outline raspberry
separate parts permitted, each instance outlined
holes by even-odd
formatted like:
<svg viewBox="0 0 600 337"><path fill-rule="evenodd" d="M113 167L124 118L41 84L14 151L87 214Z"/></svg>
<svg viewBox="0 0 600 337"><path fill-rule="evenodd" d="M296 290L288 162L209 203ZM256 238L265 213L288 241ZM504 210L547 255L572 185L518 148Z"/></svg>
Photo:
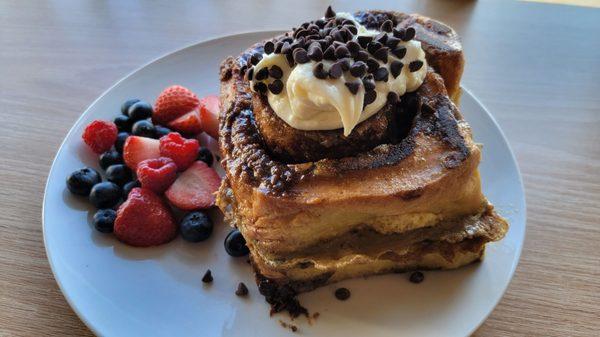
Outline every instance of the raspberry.
<svg viewBox="0 0 600 337"><path fill-rule="evenodd" d="M143 188L147 188L157 193L162 193L174 182L177 177L177 167L174 161L166 157L162 157L158 158L148 159L139 163L137 167L137 176Z"/></svg>
<svg viewBox="0 0 600 337"><path fill-rule="evenodd" d="M95 153L100 154L107 151L112 147L116 140L118 131L117 126L112 122L100 120L95 120L87 125L82 135L84 141Z"/></svg>
<svg viewBox="0 0 600 337"><path fill-rule="evenodd" d="M197 158L200 145L196 139L185 139L178 133L174 132L160 138L160 146L159 147L161 156L168 157L172 159L176 164L179 170L183 171L189 167Z"/></svg>

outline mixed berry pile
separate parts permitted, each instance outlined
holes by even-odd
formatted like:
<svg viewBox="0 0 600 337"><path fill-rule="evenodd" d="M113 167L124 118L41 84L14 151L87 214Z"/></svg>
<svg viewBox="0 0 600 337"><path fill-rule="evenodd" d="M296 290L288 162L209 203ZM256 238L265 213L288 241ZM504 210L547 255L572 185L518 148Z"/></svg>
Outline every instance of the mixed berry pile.
<svg viewBox="0 0 600 337"><path fill-rule="evenodd" d="M87 198L92 205L98 209L93 218L94 227L101 233L113 233L118 240L131 246L146 247L168 243L180 233L183 239L190 242L200 242L209 238L213 230L213 222L205 211L215 205L215 198L221 179L212 167L215 158L210 150L202 146L199 135L203 132L216 139L218 134L219 97L212 95L201 98L185 87L175 85L167 88L156 99L154 106L139 99L129 99L121 105L121 114L112 121L96 120L87 125L82 136L83 140L92 151L99 155L99 164L104 176L94 168L86 167L71 173L66 180L67 187L73 194ZM232 256L243 256L249 253L242 235L234 229L225 240L226 251Z"/></svg>

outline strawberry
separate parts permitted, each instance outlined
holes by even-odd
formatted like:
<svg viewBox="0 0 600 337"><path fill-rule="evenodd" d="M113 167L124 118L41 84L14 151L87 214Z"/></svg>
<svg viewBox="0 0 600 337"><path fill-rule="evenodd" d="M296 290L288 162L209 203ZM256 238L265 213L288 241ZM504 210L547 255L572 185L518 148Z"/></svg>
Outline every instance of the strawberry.
<svg viewBox="0 0 600 337"><path fill-rule="evenodd" d="M117 126L111 122L100 120L95 120L86 126L82 135L84 141L95 153L100 154L107 151L112 147L116 140L118 131Z"/></svg>
<svg viewBox="0 0 600 337"><path fill-rule="evenodd" d="M159 141L160 143L159 147L161 156L171 158L175 163L180 171L183 171L189 167L197 158L200 145L197 139L185 139L178 133L169 133L168 135L161 137Z"/></svg>
<svg viewBox="0 0 600 337"><path fill-rule="evenodd" d="M207 166L204 162L196 161L184 172L183 172L165 193L168 200L175 206L183 210L194 210L207 208L213 206L215 202L215 193L218 189L220 184L220 178L216 172L211 168Z"/></svg>
<svg viewBox="0 0 600 337"><path fill-rule="evenodd" d="M177 226L170 208L162 199L149 189L141 188L133 188L126 201L119 207L114 224L114 234L122 242L132 246L145 247L159 245L170 241L177 235Z"/></svg>
<svg viewBox="0 0 600 337"><path fill-rule="evenodd" d="M220 110L220 101L218 96L210 95L205 97L200 100L200 114L202 129L213 138L218 139L219 122L218 118Z"/></svg>
<svg viewBox="0 0 600 337"><path fill-rule="evenodd" d="M193 135L200 133L202 131L200 115L199 111L197 109L187 113L176 119L168 123L168 127L176 131L180 132L184 134Z"/></svg>
<svg viewBox="0 0 600 337"><path fill-rule="evenodd" d="M185 87L178 85L173 85L163 90L156 100L152 117L154 123L157 124L165 125L185 114L196 109L199 105L199 99L195 94Z"/></svg>
<svg viewBox="0 0 600 337"><path fill-rule="evenodd" d="M126 140L123 149L123 158L126 165L133 170L136 170L138 164L144 160L154 158L160 158L159 142L158 140L144 137L134 136L129 136Z"/></svg>
<svg viewBox="0 0 600 337"><path fill-rule="evenodd" d="M143 187L151 190L154 192L161 194L174 182L177 177L177 166L172 159L165 157L161 157L159 158L147 159L139 163L136 171L137 177Z"/></svg>

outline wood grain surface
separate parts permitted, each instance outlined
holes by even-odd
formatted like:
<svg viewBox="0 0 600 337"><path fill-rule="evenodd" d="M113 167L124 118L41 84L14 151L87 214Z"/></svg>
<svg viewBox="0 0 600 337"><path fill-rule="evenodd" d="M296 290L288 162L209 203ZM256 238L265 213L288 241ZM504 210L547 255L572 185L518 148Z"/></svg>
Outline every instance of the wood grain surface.
<svg viewBox="0 0 600 337"><path fill-rule="evenodd" d="M492 111L513 147L524 177L528 207L527 237L521 260L514 278L500 304L477 332L475 336L599 336L600 325L600 9L524 2L422 1L333 1L334 9L353 11L365 7L417 12L445 21L462 35L467 62L463 83ZM55 283L46 258L42 236L41 209L45 180L54 155L67 131L85 108L111 84L141 65L165 53L202 39L244 31L289 28L294 23L320 16L326 5L323 1L305 0L301 2L266 1L18 1L2 0L0 4L0 221L0 336L86 336L91 334L70 308Z"/></svg>

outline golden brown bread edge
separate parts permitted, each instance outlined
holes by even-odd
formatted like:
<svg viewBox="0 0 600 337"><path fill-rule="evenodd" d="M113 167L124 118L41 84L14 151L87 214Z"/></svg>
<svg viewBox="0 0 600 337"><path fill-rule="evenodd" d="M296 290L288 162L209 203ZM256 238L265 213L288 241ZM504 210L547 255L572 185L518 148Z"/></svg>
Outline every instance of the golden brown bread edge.
<svg viewBox="0 0 600 337"><path fill-rule="evenodd" d="M257 127L263 136L263 140L274 156L289 163L299 163L319 160L325 158L341 158L351 156L371 149L378 145L394 141L399 136L394 133L396 124L402 123L394 119L398 115L393 104L386 104L380 111L370 118L356 126L350 135L344 136L341 129L333 130L306 131L293 128L277 116L270 106L265 96L253 93L252 105ZM412 26L417 32L415 39L421 41L429 64L443 79L449 96L457 105L460 94L460 80L463 72L464 60L460 39L454 30L441 22L415 14L407 14L395 12L369 11L356 13L359 22L373 28L378 28L383 21L390 19L400 27ZM260 43L249 49L263 51Z"/></svg>
<svg viewBox="0 0 600 337"><path fill-rule="evenodd" d="M487 201L481 192L479 175L477 169L481 154L479 147L472 141L470 130L466 122L462 121L456 107L447 97L441 77L430 70L424 83L415 94L422 102L422 108L416 116L410 134L398 144L385 144L354 157L335 159L325 159L315 163L293 164L285 165L291 174L300 174L302 178L288 185L281 192L271 189L269 184L274 177L266 170L256 172L256 166L246 164L260 157L278 170L278 163L270 158L258 140L246 149L248 140L257 130L244 134L252 124L248 121L240 122L241 118L231 118L237 112L252 111L247 91L247 84L234 75L223 82L222 89L224 116L221 126L222 135L220 141L226 177L216 202L223 209L233 206L238 226L247 240L258 249L269 255L283 257L292 252L301 250L315 242L348 231L360 223L344 224L341 219L350 218L360 219L365 215L372 217L396 217L404 215L433 213L442 218L452 218L481 212L487 206ZM397 231L432 224L427 222L398 227ZM321 227L324 219L328 228L325 233ZM239 129L239 124L247 128ZM232 119L239 122L231 124Z"/></svg>

